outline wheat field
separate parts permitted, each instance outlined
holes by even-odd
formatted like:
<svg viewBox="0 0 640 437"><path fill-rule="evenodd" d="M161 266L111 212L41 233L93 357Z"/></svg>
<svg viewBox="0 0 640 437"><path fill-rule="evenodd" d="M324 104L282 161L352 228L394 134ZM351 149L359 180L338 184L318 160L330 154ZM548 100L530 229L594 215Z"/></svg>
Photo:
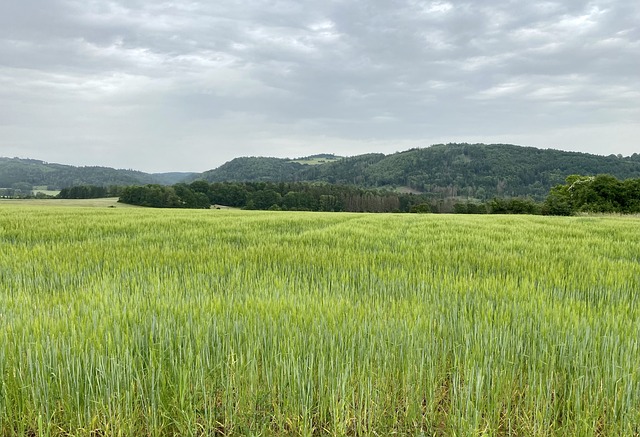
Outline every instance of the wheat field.
<svg viewBox="0 0 640 437"><path fill-rule="evenodd" d="M0 436L262 435L339 436L398 435L445 436L597 436L640 435L640 218L584 217L408 215L85 208L7 205L0 206Z"/></svg>

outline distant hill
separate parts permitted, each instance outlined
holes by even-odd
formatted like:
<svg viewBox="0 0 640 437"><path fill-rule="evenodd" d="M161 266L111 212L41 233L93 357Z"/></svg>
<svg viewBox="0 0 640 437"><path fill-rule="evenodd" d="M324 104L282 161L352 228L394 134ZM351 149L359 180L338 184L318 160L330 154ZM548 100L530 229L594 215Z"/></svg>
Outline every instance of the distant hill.
<svg viewBox="0 0 640 437"><path fill-rule="evenodd" d="M52 190L58 190L72 186L83 185L109 186L115 185L158 184L171 185L193 174L189 173L171 173L149 174L133 170L114 169L107 167L90 166L82 167L51 163L33 159L8 158L0 157L0 188L13 188L29 186L45 186Z"/></svg>
<svg viewBox="0 0 640 437"><path fill-rule="evenodd" d="M190 176L190 180L202 179L211 182L268 182L297 181L304 170L312 166L319 166L340 161L345 158L331 154L318 154L299 158L289 159L266 157L240 157L232 160L215 169Z"/></svg>
<svg viewBox="0 0 640 437"><path fill-rule="evenodd" d="M257 181L288 181L295 180L296 175L300 173L306 166L303 164L286 159L267 157L240 157L232 160L213 170L207 171L196 177L211 182L234 182Z"/></svg>
<svg viewBox="0 0 640 437"><path fill-rule="evenodd" d="M439 144L424 148L418 148L387 155L379 153L364 154L346 158L330 154L324 154L292 159L265 157L242 157L234 159L215 169L202 173L166 173L150 174L132 170L121 170L105 167L76 167L30 159L0 158L0 188L12 188L29 193L32 187L45 187L52 191L78 185L117 186L154 184L169 185L201 179L210 182L316 182L351 185L363 188L382 188L404 192L429 194L436 198L469 198L483 201L495 197L529 196L538 200L544 199L553 185L563 184L567 176L573 174L588 175L609 174L621 180L640 177L640 154L625 157L612 155L606 156L503 144Z"/></svg>
<svg viewBox="0 0 640 437"><path fill-rule="evenodd" d="M150 174L158 184L165 185L171 185L182 182L192 177L198 173L186 172L169 172L165 173L156 173Z"/></svg>
<svg viewBox="0 0 640 437"><path fill-rule="evenodd" d="M313 181L355 185L363 187L384 187L432 194L444 197L466 197L484 200L497 196L530 196L537 199L544 198L552 186L563 183L567 176L573 174L591 175L607 173L621 179L640 177L640 155L636 154L630 157L606 156L503 144L438 144L430 147L413 149L388 155L380 154L368 154L335 159L328 162L306 165L300 160L255 157L234 159L215 169L203 173L199 177L210 182L233 181Z"/></svg>

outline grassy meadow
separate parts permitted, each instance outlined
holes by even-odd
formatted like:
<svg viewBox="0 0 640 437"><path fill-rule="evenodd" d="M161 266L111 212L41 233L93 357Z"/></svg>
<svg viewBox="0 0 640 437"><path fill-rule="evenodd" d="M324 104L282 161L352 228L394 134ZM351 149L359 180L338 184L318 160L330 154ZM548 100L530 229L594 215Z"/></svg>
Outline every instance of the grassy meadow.
<svg viewBox="0 0 640 437"><path fill-rule="evenodd" d="M49 207L0 203L0 436L263 435L339 436L398 435L445 436L632 436L640 433L640 218L606 217L473 216L255 212L227 210L155 210L145 209Z"/></svg>

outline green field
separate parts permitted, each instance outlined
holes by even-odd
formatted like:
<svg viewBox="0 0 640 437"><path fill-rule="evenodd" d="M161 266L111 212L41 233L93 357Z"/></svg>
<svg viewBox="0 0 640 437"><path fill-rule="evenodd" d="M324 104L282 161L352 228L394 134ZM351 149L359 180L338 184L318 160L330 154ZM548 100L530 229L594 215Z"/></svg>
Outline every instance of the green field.
<svg viewBox="0 0 640 437"><path fill-rule="evenodd" d="M33 186L33 188L31 194L35 196L36 194L40 193L44 194L48 196L53 196L51 197L57 196L60 192L60 190L50 190L49 191L48 186L44 185L45 186Z"/></svg>
<svg viewBox="0 0 640 437"><path fill-rule="evenodd" d="M225 210L168 210L24 206L0 203L0 436L123 435L247 435L600 436L639 435L640 418L640 218L580 217L401 215L254 212Z"/></svg>
<svg viewBox="0 0 640 437"><path fill-rule="evenodd" d="M340 161L343 157L336 156L332 157L326 157L312 156L314 157L309 157L291 160L287 162L294 162L307 165L318 165L323 164Z"/></svg>

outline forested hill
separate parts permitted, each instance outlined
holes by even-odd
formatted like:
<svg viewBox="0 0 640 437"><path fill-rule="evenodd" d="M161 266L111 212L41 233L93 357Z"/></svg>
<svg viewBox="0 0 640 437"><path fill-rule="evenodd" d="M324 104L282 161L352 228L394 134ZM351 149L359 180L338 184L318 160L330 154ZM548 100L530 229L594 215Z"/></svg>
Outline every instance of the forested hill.
<svg viewBox="0 0 640 437"><path fill-rule="evenodd" d="M314 181L370 187L387 187L406 188L425 193L432 193L448 197L464 197L487 199L497 196L530 196L541 200L547 195L551 187L564 182L566 177L572 174L593 175L606 173L621 179L640 177L640 155L636 154L630 157L606 156L503 144L441 144L425 148L408 150L389 155L379 154L366 154L313 165L306 165L287 159L250 157L235 159L216 169L204 173L200 176L209 182L236 181Z"/></svg>
<svg viewBox="0 0 640 437"><path fill-rule="evenodd" d="M609 174L621 180L640 177L640 153L629 157L600 155L500 144L440 144L425 148L409 150L388 155L380 154L368 154L345 158L333 155L318 155L295 159L248 157L237 158L215 169L201 174L179 173L150 174L132 170L121 170L105 167L76 167L68 165L54 164L32 159L0 158L0 188L13 188L27 192L34 186L45 186L52 191L79 185L120 186L154 184L170 185L184 181L189 182L199 178L211 182L322 182L345 185L353 185L363 188L385 188L432 194L446 198L469 198L484 200L501 197L529 196L542 201L553 186L564 183L567 176L574 174L584 175Z"/></svg>
<svg viewBox="0 0 640 437"><path fill-rule="evenodd" d="M0 156L0 187L9 188L23 188L28 191L30 186L46 186L53 191L73 186L84 185L109 186L114 185L163 184L174 184L191 175L191 173L175 173L149 174L138 171L89 166L85 167L78 167L67 165L51 163L33 159L5 158Z"/></svg>
<svg viewBox="0 0 640 437"><path fill-rule="evenodd" d="M236 158L213 170L208 171L201 174L192 176L191 180L202 179L212 182L293 182L303 177L308 169L333 163L341 162L344 158L331 154L319 154L297 159L287 159L267 157L242 157Z"/></svg>
<svg viewBox="0 0 640 437"><path fill-rule="evenodd" d="M232 160L215 169L203 173L199 178L212 182L247 182L268 181L272 182L277 181L292 181L296 179L297 175L301 174L306 167L306 165L286 159L267 157L240 157Z"/></svg>

